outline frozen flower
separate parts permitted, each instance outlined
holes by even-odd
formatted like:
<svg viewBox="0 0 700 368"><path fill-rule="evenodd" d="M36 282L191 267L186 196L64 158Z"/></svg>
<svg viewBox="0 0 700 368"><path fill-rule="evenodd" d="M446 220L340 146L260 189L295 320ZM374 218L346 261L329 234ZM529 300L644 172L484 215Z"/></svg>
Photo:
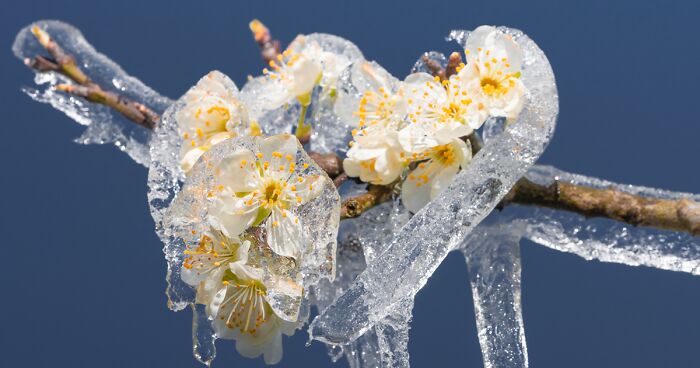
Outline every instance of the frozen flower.
<svg viewBox="0 0 700 368"><path fill-rule="evenodd" d="M262 73L268 78L269 87L266 90L266 96L271 102L270 109L278 107L290 102L296 98L304 106L310 103L312 89L319 83L322 76L322 65L314 53L308 52L304 52L300 53L296 52L290 47L269 62L269 69L265 68Z"/></svg>
<svg viewBox="0 0 700 368"><path fill-rule="evenodd" d="M299 324L286 321L277 316L267 300L267 288L262 281L264 273L261 269L247 265L247 256L250 242L245 242L239 245L238 253L241 257L236 261L226 264L224 272L218 277L213 280L220 286L210 300L206 301L208 314L212 321L217 337L236 340L236 349L243 357L254 358L262 355L266 364L277 364L283 356L282 334L292 335Z"/></svg>
<svg viewBox="0 0 700 368"><path fill-rule="evenodd" d="M180 165L185 172L189 171L200 156L214 145L226 139L252 133L245 110L238 99L238 91L234 83L225 75L217 71L213 71L201 79L184 97L185 105L176 113L175 117L184 141L180 153Z"/></svg>
<svg viewBox="0 0 700 368"><path fill-rule="evenodd" d="M405 125L406 108L407 106L403 84L376 63L363 61L353 65L351 71L351 78L353 86L357 89L357 95L341 92L334 107L335 113L349 126L364 130L375 126L390 127L397 129Z"/></svg>
<svg viewBox="0 0 700 368"><path fill-rule="evenodd" d="M370 131L361 132L355 135L351 148L347 151L347 157L343 162L344 172L351 177L358 177L364 182L380 185L388 184L396 180L406 166L406 161L404 158L404 153L399 143L397 131L391 128L383 127L375 127Z"/></svg>
<svg viewBox="0 0 700 368"><path fill-rule="evenodd" d="M209 213L209 222L229 237L239 234L251 226L265 226L268 245L278 255L298 258L303 248L302 229L299 219L294 212L295 208L318 196L325 182L322 177L315 175L302 175L296 166L297 160L297 139L287 133L263 139L260 145L260 152L255 152L242 148L223 160L214 170L217 179L216 194L212 193L212 207ZM302 170L307 168L309 164L304 164Z"/></svg>
<svg viewBox="0 0 700 368"><path fill-rule="evenodd" d="M316 42L306 42L302 36L299 37L299 42L307 44L306 51L310 56L321 63L322 69L322 76L318 84L325 90L329 91L334 89L337 81L340 75L351 63L350 59L343 55L323 50Z"/></svg>
<svg viewBox="0 0 700 368"><path fill-rule="evenodd" d="M473 99L483 106L484 110L491 116L504 117L509 121L515 120L523 107L525 88L520 78L523 56L522 51L512 37L491 26L482 26L473 31L468 39L465 52L468 63L458 73L466 90Z"/></svg>
<svg viewBox="0 0 700 368"><path fill-rule="evenodd" d="M197 288L198 292L197 297L198 301L205 300L209 300L215 287L218 285L224 272L229 268L229 264L235 262L247 259L247 253L250 246L250 241L246 240L242 241L237 237L230 238L225 236L219 231L213 230L201 235L197 245L188 245L184 252L185 256L180 275L183 281L192 286Z"/></svg>
<svg viewBox="0 0 700 368"><path fill-rule="evenodd" d="M458 138L453 138L445 144L438 145L425 151L419 156L419 160L426 160L419 163L415 169L410 173L402 185L401 199L405 207L412 212L417 212L431 200L441 193L452 181L460 168L464 166L471 160L472 154L469 144Z"/></svg>
<svg viewBox="0 0 700 368"><path fill-rule="evenodd" d="M399 138L403 148L409 152L420 152L428 148L436 146L439 142L468 135L481 126L487 117L486 112L481 104L474 101L462 84L459 76L454 75L447 80L442 81L437 77L433 77L425 73L415 73L410 75L405 79L405 83L408 95L408 115L409 125L399 133Z"/></svg>

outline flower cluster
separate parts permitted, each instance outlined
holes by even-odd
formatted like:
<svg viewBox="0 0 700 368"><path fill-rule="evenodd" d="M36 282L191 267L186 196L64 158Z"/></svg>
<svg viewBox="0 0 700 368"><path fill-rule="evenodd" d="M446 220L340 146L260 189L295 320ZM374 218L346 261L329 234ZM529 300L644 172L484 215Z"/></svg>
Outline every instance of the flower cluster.
<svg viewBox="0 0 700 368"><path fill-rule="evenodd" d="M464 138L480 127L490 117L504 117L509 122L514 121L523 107L525 88L519 78L522 61L522 53L519 47L509 36L490 26L483 26L476 29L469 38L465 51L466 63L459 66L457 73L444 80L425 73L413 73L401 81L397 81L377 65L368 63L359 64L353 70L365 83L354 112L344 117L356 126L343 167L348 175L373 184L386 185L401 179L404 172L409 171L402 184L402 201L409 210L416 212L449 185L459 170L471 160L471 148Z"/></svg>
<svg viewBox="0 0 700 368"><path fill-rule="evenodd" d="M465 52L467 62L445 81L425 73L413 73L400 82L375 63L365 61L355 46L343 48L349 42L326 35L298 36L286 50L271 61L261 77L252 79L240 93L230 79L218 72L208 74L180 100L175 118L180 136L180 167L190 178L198 196L196 209L204 214L196 226L180 237L187 243L179 278L196 290L196 303L203 304L218 338L233 339L239 352L246 357L264 356L265 363L274 364L282 357L281 335L293 333L301 324L300 312L305 286L302 271L309 261L305 259L309 242L298 208L319 196L331 179L308 170L309 163L297 155L302 149L296 137L287 133L264 138L241 138L232 143L231 138L263 135L256 121L264 121L268 112L298 103L301 107L296 134L310 128L303 123L313 96L324 100L323 109L330 108L342 123L355 127L343 167L348 175L372 184L387 185L401 180L402 201L410 211L416 212L448 186L460 169L470 162L473 153L466 137L491 117L501 117L513 122L522 108L525 90L520 79L521 51L510 37L491 27L480 27L470 36Z"/></svg>
<svg viewBox="0 0 700 368"><path fill-rule="evenodd" d="M194 230L188 239L180 274L182 280L196 289L196 303L203 304L218 338L233 339L240 354L247 357L264 356L265 363L276 364L282 357L282 334L290 335L302 324L297 319L299 302L284 307L298 310L290 313L277 309L269 293L281 279L285 285L285 292L293 300L301 299L303 288L298 278L288 276L299 272L303 254L307 245L297 208L318 196L326 183L321 176L301 174L309 165L298 161L298 141L293 135L283 134L261 139L257 150L240 148L210 168L217 183L206 193L207 213L203 232ZM238 137L261 135L261 130L252 119L234 83L222 73L211 72L200 80L182 99L174 116L180 136L180 169L189 176L195 164L216 145ZM290 57L283 68L293 68L298 63L307 63L311 54L293 56L288 54L279 60ZM287 83L286 70L276 66L276 72L268 72L268 78L276 75ZM298 97L308 92L300 92L299 86L287 85L283 88ZM282 267L293 270L276 274L270 270Z"/></svg>
<svg viewBox="0 0 700 368"><path fill-rule="evenodd" d="M274 364L282 358L281 335L291 335L301 322L276 309L270 297L270 290L283 281L286 294L301 298L303 288L298 279L289 275L299 268L298 264L302 262L306 241L297 209L320 194L326 181L318 175L303 174L306 163L297 168L298 141L293 135L283 134L259 140L257 149L239 147L214 164L205 164L213 179L205 195L206 215L203 233L192 230L193 240L187 243L180 279L196 289L196 302L204 305L218 338L233 339L240 354L247 357L264 356L265 363Z"/></svg>

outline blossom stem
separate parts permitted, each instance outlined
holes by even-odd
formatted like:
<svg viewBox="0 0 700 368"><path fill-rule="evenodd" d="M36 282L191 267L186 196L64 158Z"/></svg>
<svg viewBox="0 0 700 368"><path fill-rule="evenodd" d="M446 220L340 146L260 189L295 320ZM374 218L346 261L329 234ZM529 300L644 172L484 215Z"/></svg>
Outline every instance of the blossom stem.
<svg viewBox="0 0 700 368"><path fill-rule="evenodd" d="M305 119L308 111L309 104L302 103L301 110L297 126L295 133L296 137L301 141L306 139L306 137L310 134L311 130L311 126L305 123Z"/></svg>

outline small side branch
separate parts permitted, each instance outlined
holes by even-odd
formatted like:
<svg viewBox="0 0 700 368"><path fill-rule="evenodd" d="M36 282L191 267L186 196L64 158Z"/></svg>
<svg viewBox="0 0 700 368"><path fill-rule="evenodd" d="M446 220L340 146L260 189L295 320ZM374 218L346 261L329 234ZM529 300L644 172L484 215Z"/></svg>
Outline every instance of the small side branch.
<svg viewBox="0 0 700 368"><path fill-rule="evenodd" d="M275 60L281 52L281 45L279 40L273 39L269 30L263 23L256 19L255 19L248 24L253 35L254 39L260 48L262 58L266 65Z"/></svg>
<svg viewBox="0 0 700 368"><path fill-rule="evenodd" d="M341 220L360 216L364 212L382 203L389 201L392 197L393 189L391 186L369 185L366 193L344 200L341 206L341 212L340 216Z"/></svg>
<svg viewBox="0 0 700 368"><path fill-rule="evenodd" d="M27 66L39 72L56 72L64 75L77 84L76 85L60 84L56 86L57 90L85 99L91 102L102 104L111 107L135 123L152 130L160 119L159 115L143 104L132 101L124 96L104 89L85 74L78 65L74 57L68 53L45 31L35 25L31 30L39 42L52 57L38 55L33 58L24 61Z"/></svg>

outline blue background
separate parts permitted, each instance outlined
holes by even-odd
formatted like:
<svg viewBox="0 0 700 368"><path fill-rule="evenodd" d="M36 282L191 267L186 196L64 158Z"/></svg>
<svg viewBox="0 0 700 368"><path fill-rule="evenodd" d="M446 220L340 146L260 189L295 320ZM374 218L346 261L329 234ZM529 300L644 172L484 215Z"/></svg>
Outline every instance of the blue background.
<svg viewBox="0 0 700 368"><path fill-rule="evenodd" d="M451 52L455 46L442 41L452 28L473 28L481 24L507 25L525 30L547 54L557 75L562 109L556 135L540 162L572 171L617 181L700 193L697 147L700 130L697 113L700 79L697 19L700 14L700 1L578 1L461 1L345 2L262 1L236 4L232 2L0 1L0 154L2 158L0 224L2 231L0 330L0 366L196 367L190 351L190 312L169 313L163 295L165 264L146 204L146 170L110 146L80 146L71 142L83 129L48 106L35 103L20 93L19 86L31 84L32 73L10 54L15 32L35 19L60 19L78 26L94 46L161 93L176 98L210 69L221 69L241 85L248 74L259 74L262 65L246 24L254 17L262 19L285 44L299 33L328 32L353 40L369 59L375 59L396 75L405 76L419 53L432 49ZM697 348L700 337L700 279L686 274L590 262L527 242L523 244L523 303L531 367L698 367ZM413 367L482 367L466 270L460 255L452 254L418 296L411 333L410 351ZM284 367L331 366L320 343L304 348L305 334L300 333L285 342ZM239 358L230 342L220 341L216 367L258 367L263 363Z"/></svg>

